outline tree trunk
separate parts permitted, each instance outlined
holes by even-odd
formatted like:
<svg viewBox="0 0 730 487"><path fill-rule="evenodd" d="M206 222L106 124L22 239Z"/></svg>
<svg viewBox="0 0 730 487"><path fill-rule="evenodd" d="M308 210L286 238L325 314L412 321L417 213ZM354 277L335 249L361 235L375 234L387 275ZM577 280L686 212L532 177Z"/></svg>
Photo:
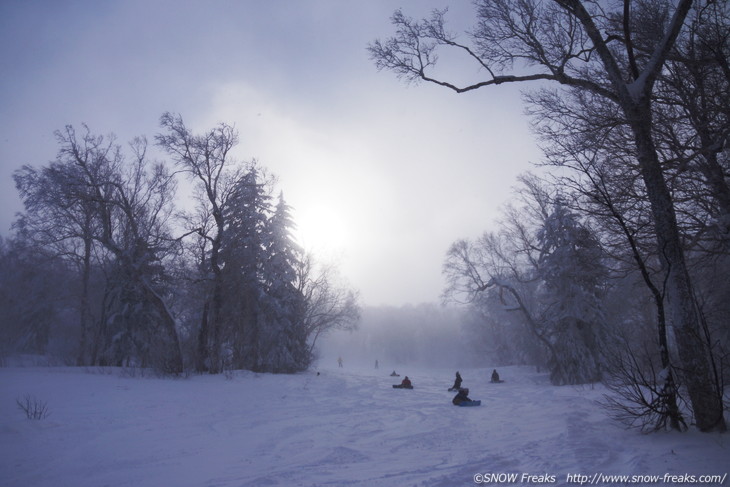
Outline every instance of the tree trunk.
<svg viewBox="0 0 730 487"><path fill-rule="evenodd" d="M702 431L724 431L726 427L723 415L722 396L714 380L709 348L703 339L702 329L683 252L671 195L665 181L651 133L652 119L648 103L634 103L627 115L634 135L637 149L637 156L654 218L659 257L666 272L666 293L668 316L675 333L678 354L682 364L683 382L687 388L698 428Z"/></svg>
<svg viewBox="0 0 730 487"><path fill-rule="evenodd" d="M625 221L623 216L615 207L608 192L604 190L605 186L594 183L594 189L604 197L604 203L608 208L612 216L618 223L624 234L631 249L633 257L645 283L651 293L657 312L657 328L660 351L660 357L662 369L668 372L663 391L667 407L665 415L669 419L670 427L674 430L680 430L685 423L678 406L675 380L669 353L669 346L667 333L666 316L663 297L661 291L656 287L651 278L645 262L642 258L634 238Z"/></svg>
<svg viewBox="0 0 730 487"><path fill-rule="evenodd" d="M182 353L176 328L176 323L171 313L166 304L159 294L151 288L149 284L140 278L140 283L148 299L158 312L162 321L165 331L170 341L169 348L169 356L165 356L165 372L172 374L180 374L184 371Z"/></svg>
<svg viewBox="0 0 730 487"><path fill-rule="evenodd" d="M89 238L84 238L84 251L82 273L82 293L80 303L80 323L81 329L78 354L76 361L77 366L87 365L87 354L90 317L89 306L89 288L91 264L91 254L92 240Z"/></svg>
<svg viewBox="0 0 730 487"><path fill-rule="evenodd" d="M212 340L212 342L209 356L210 360L210 373L215 374L220 373L222 369L221 358L221 349L222 345L221 340L221 314L223 302L223 279L222 270L218 264L218 254L219 250L214 247L211 259L211 264L214 276L213 291L211 303L210 319L208 325L209 329L208 333Z"/></svg>
<svg viewBox="0 0 730 487"><path fill-rule="evenodd" d="M210 344L209 363L209 370L211 374L215 374L220 373L222 369L221 356L221 349L222 345L221 338L221 315L223 304L223 271L220 265L220 254L224 236L224 219L222 210L217 206L215 197L211 195L209 190L209 198L212 205L213 203L213 217L215 221L217 230L216 236L212 241L210 260L210 268L213 274L213 290L210 303L211 307L208 325L208 340Z"/></svg>
<svg viewBox="0 0 730 487"><path fill-rule="evenodd" d="M208 344L209 328L208 321L209 323L210 301L206 300L204 304L202 312L201 325L198 334L196 371L200 374L209 370L207 363L209 360L209 349Z"/></svg>

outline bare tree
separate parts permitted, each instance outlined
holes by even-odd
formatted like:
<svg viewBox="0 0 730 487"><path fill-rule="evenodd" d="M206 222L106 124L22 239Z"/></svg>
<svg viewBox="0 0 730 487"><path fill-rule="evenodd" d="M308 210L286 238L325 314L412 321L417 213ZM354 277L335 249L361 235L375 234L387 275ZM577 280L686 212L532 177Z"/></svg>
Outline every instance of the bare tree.
<svg viewBox="0 0 730 487"><path fill-rule="evenodd" d="M665 395L670 426L679 429L682 423L674 396L677 389L675 370L670 355L665 297L665 272L656 266L658 249L649 242L656 238L649 223L652 216L631 140L631 134L618 107L607 105L602 98L591 93L575 90L563 94L544 88L527 95L530 114L542 141L547 164L572 169L571 173L559 172L555 183L573 190L580 211L598 220L606 248L614 248L612 258L625 264L617 270L635 267L649 291L656 308L658 354L665 373L660 377L666 389ZM707 30L705 18L722 7L712 3L694 12L690 28L681 36L658 82L653 108L655 115L654 132L667 181L673 194L679 227L685 247L690 253L688 264L696 277L693 290L705 303L698 311L702 323L706 317L708 296L717 295L726 300L727 288L722 285L706 286L706 276L723 267L722 247L725 236L723 202L727 188L720 166L723 135L727 128L726 103L722 103L726 82L712 56L696 54L703 49L694 32ZM633 22L640 22L644 25L635 32L644 36L633 39L640 55L650 53L651 41L645 37L658 29L657 20L665 10L656 2L637 3ZM712 365L717 347L712 340L706 339ZM711 369L717 385L718 370L713 364ZM616 17L614 23L619 30L622 17ZM622 373L630 369L618 366L616 373Z"/></svg>
<svg viewBox="0 0 730 487"><path fill-rule="evenodd" d="M619 338L618 343L609 357L611 373L605 385L621 399L604 394L604 406L612 417L630 426L639 428L645 432L658 431L669 427L674 430L686 430L687 426L679 406L680 399L676 385L671 378L672 368L654 362L655 354L648 350L636 350L636 345L625 339Z"/></svg>
<svg viewBox="0 0 730 487"><path fill-rule="evenodd" d="M726 430L722 402L717 400L718 394L688 271L671 193L668 188L653 132L652 96L656 82L693 4L693 0L679 0L674 8L666 1L667 20L653 36L644 38L652 51L646 55L637 55L633 37L636 24L631 21L632 0L625 0L619 12L607 12L601 3L576 0L554 0L547 2L532 0L477 0L476 23L471 44L463 43L445 28L444 11L435 11L431 19L416 22L397 11L392 18L397 34L384 42L376 41L370 45L369 51L378 68L391 70L410 81L422 80L438 84L460 93L503 83L541 80L552 81L573 89L591 92L619 108L631 133L642 178L651 207L660 259L667 272L667 301L683 367L687 372L686 381L698 428L703 431ZM469 56L486 74L486 80L461 86L432 76L437 48L452 48ZM611 18L622 17L620 32Z"/></svg>
<svg viewBox="0 0 730 487"><path fill-rule="evenodd" d="M91 310L90 290L92 267L93 238L96 223L93 206L90 202L76 197L72 182L80 177L78 168L60 161L56 161L40 170L26 165L14 174L15 183L25 207L25 212L19 216L14 225L21 238L40 245L73 264L77 269L81 279L81 290L79 298L80 337L76 365L85 365L94 360L90 351L90 338L95 334L91 329L93 318Z"/></svg>
<svg viewBox="0 0 730 487"><path fill-rule="evenodd" d="M649 258L644 252L634 229L625 212L615 200L617 191L609 187L608 178L598 169L585 167L585 172L591 183L588 197L594 208L598 206L602 208L604 220L612 220L624 238L623 247L628 246L628 253L651 295L656 311L656 333L662 374L658 374L651 368L652 362L650 357L643 361L649 364L650 373L644 373L630 343L624 340L619 340L619 349L614 351L616 360L611 361L612 367L608 374L613 378L608 383L626 399L633 402L633 406L618 408L625 412L631 411L635 417L642 418L641 425L644 429L653 427L658 429L668 424L672 429L679 430L686 426L678 405L679 387L675 380L676 372L672 364L665 308L663 285L655 282L662 277L650 269ZM655 393L651 400L641 393L642 388L647 388Z"/></svg>
<svg viewBox="0 0 730 487"><path fill-rule="evenodd" d="M360 310L357 293L343 286L337 282L336 269L332 266L328 265L318 268L311 253L304 253L299 260L297 270L297 277L298 287L304 298L304 306L303 317L304 327L309 344L309 354L313 353L318 339L333 330L351 330L355 329L360 318Z"/></svg>
<svg viewBox="0 0 730 487"><path fill-rule="evenodd" d="M687 28L683 31L670 55L657 83L656 124L659 148L666 154L665 161L670 171L689 180L699 179L709 194L699 196L712 201L710 213L716 228L726 247L730 228L730 188L725 177L730 161L730 105L726 102L730 93L730 27L730 5L726 2L698 2L690 17Z"/></svg>
<svg viewBox="0 0 730 487"><path fill-rule="evenodd" d="M146 157L146 140L137 138L130 145L134 160L128 162L113 137L94 136L87 127L80 138L72 126L68 126L62 131L57 131L56 135L60 145L59 160L76 168L76 178L66 181L74 198L91 206L96 223L93 239L112 255L123 276L138 290L141 296L153 309L160 324L165 341L157 365L163 372L177 374L183 372L183 361L174 317L161 293L158 279L161 268L160 261L174 244L166 226L171 214L171 202L175 187L173 179L162 164L149 164Z"/></svg>
<svg viewBox="0 0 730 487"><path fill-rule="evenodd" d="M157 144L173 157L174 161L196 183L197 217L188 217L189 230L195 230L202 240L200 258L201 270L210 284L208 293L210 298L204 301L199 333L196 368L200 371L208 370L213 374L221 371L221 312L223 304L223 276L221 254L227 223L225 217L226 207L238 181L242 178L248 168L231 157L231 151L239 142L238 134L234 127L222 124L200 135L193 134L185 125L181 116L165 113L161 118L160 124L168 133L156 135Z"/></svg>
<svg viewBox="0 0 730 487"><path fill-rule="evenodd" d="M657 261L656 248L650 244L655 238L651 224L651 213L632 150L627 142L628 135L619 114L595 97L576 92L566 100L554 91L541 90L528 96L535 127L542 141L547 164L573 170L555 177L555 184L572 192L572 204L582 213L596 221L605 248L610 252L614 276L620 280L628 269L637 269L656 307L656 339L662 366L667 372L661 376L665 391L662 397L667 406L664 410L670 419L668 424L675 429L680 429L683 422L677 404L677 386L671 360L665 306L664 285L665 275L653 265ZM607 374L613 378L633 370L634 364L625 364L618 360L612 360ZM618 357L632 357L630 346L614 350ZM667 417L648 415L650 419L666 425ZM624 379L649 377L634 373ZM639 409L649 403L634 406Z"/></svg>

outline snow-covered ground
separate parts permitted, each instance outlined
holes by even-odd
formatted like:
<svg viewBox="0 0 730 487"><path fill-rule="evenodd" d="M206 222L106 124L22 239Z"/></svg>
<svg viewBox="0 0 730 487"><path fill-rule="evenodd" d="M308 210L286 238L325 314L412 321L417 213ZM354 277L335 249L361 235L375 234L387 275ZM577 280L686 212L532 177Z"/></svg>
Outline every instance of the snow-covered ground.
<svg viewBox="0 0 730 487"><path fill-rule="evenodd" d="M117 369L37 368L0 368L0 485L11 487L189 486L204 487L359 485L366 486L459 486L491 481L506 484L510 474L519 475L513 485L537 485L540 479L551 485L573 485L585 475L660 475L658 483L643 481L640 485L672 485L674 479L663 475L725 475L730 469L730 436L695 432L642 435L613 423L596 403L605 391L600 387L555 387L531 368L512 367L500 369L504 384L488 384L490 369L460 370L472 398L482 400L482 407L462 408L451 406L453 370L398 370L412 379L415 390L393 390L389 369L353 369L346 366L294 375L259 375L242 371L231 376L194 376L184 380L125 376ZM50 415L44 420L28 420L15 403L27 393L47 403ZM615 479L599 485L624 485ZM542 476L528 479L523 474Z"/></svg>

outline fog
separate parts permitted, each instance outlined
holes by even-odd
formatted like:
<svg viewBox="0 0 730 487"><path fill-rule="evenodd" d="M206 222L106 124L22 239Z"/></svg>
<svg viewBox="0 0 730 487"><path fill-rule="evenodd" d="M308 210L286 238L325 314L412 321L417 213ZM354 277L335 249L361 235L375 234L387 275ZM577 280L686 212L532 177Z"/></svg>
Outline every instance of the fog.
<svg viewBox="0 0 730 487"><path fill-rule="evenodd" d="M465 323L466 312L458 308L428 304L399 306L363 307L361 320L357 331L334 331L320 340L318 346L320 367L331 367L341 356L344 368L351 366L374 368L376 359L381 369L407 372L406 367L463 367L488 365L489 356L479 353L471 346Z"/></svg>

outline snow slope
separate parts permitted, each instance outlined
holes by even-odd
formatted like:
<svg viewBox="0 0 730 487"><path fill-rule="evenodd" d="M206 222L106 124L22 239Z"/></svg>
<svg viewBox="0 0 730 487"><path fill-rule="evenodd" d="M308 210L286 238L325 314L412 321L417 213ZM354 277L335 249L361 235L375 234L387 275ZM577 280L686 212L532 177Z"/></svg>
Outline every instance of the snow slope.
<svg viewBox="0 0 730 487"><path fill-rule="evenodd" d="M184 380L125 376L117 369L37 368L0 368L0 486L14 487L185 486L207 487L356 485L369 486L467 486L484 479L477 474L544 474L550 485L568 485L568 474L684 475L725 475L730 469L729 436L694 432L643 435L614 424L595 403L604 392L602 388L553 387L531 368L499 368L504 384L488 384L491 369L460 370L472 398L483 400L480 408L460 408L451 406L453 370L398 370L412 379L415 390L391 389L396 380L388 376L389 369L351 369L346 367L294 375L259 375L242 371L232 376L195 376ZM28 420L14 402L28 393L47 403L51 416L41 421Z"/></svg>

